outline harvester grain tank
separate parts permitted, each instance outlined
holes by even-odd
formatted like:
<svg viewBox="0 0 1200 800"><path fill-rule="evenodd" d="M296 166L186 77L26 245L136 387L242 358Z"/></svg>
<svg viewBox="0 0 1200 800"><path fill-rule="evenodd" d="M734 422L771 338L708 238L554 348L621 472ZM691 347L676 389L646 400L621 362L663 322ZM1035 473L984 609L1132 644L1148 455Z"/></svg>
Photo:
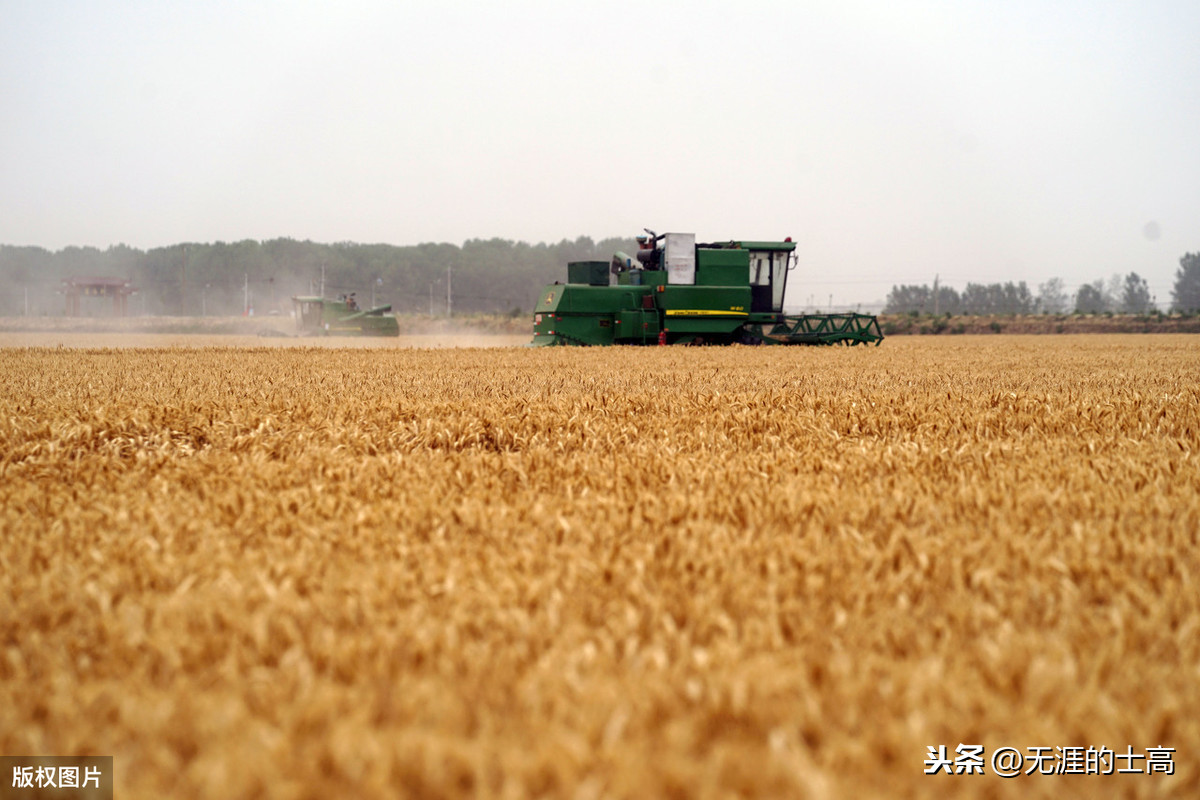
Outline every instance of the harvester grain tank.
<svg viewBox="0 0 1200 800"><path fill-rule="evenodd" d="M857 313L791 315L782 311L787 275L795 266L794 241L732 241L697 244L693 233L656 234L648 229L633 257L619 251L610 262L596 261L568 263L568 282L546 286L535 305L533 345L686 344L762 344L845 345L878 344L883 338L876 317Z"/></svg>
<svg viewBox="0 0 1200 800"><path fill-rule="evenodd" d="M358 307L353 294L333 300L317 296L299 296L293 297L297 327L301 335L366 336L399 336L399 323L391 313L391 305L383 305L364 310Z"/></svg>

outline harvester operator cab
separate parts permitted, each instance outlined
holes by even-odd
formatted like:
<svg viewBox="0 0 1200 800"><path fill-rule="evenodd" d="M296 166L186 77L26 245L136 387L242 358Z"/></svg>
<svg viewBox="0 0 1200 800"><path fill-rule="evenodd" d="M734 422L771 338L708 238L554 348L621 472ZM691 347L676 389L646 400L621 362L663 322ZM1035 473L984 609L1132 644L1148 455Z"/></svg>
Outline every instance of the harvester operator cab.
<svg viewBox="0 0 1200 800"><path fill-rule="evenodd" d="M315 297L296 297L292 299L296 307L295 315L299 331L316 331L322 327L322 312L323 300Z"/></svg>
<svg viewBox="0 0 1200 800"><path fill-rule="evenodd" d="M751 289L751 311L782 313L784 295L788 271L794 264L794 250L754 249L751 245L750 250L749 282Z"/></svg>

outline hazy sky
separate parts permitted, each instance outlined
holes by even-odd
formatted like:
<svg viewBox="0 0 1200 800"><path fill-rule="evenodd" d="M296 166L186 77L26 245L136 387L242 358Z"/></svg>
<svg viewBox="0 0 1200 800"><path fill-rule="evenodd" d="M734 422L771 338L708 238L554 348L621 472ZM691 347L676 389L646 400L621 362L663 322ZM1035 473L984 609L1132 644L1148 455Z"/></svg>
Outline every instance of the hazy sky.
<svg viewBox="0 0 1200 800"><path fill-rule="evenodd" d="M1181 254L1200 250L1200 7L1196 0L1096 0L740 2L333 2L89 2L0 0L0 243L44 246L128 244L143 249L172 243L276 238L409 244L496 237L533 242L635 234L643 228L695 232L702 239L795 237L802 265L789 288L789 304L882 300L892 284L983 281L1064 279L1069 286L1136 270L1165 304Z"/></svg>

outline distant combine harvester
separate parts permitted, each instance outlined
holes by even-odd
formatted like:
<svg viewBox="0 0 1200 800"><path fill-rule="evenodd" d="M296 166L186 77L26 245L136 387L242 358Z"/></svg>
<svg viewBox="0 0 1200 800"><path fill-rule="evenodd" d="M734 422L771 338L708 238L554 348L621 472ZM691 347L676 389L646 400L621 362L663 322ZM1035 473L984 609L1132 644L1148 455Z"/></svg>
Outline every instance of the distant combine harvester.
<svg viewBox="0 0 1200 800"><path fill-rule="evenodd" d="M354 294L340 296L337 300L314 296L293 296L298 331L301 335L316 336L399 336L399 325L397 319L391 313L391 304L383 305L364 310L359 308Z"/></svg>

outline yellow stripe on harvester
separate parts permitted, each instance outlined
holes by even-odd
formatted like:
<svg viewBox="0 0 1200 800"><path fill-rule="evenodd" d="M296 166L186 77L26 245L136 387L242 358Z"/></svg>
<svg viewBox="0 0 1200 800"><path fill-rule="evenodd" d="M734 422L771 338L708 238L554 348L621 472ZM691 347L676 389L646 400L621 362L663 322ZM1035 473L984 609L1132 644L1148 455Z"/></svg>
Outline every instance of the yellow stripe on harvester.
<svg viewBox="0 0 1200 800"><path fill-rule="evenodd" d="M672 309L664 311L666 316L747 316L747 312L742 311L702 309Z"/></svg>

